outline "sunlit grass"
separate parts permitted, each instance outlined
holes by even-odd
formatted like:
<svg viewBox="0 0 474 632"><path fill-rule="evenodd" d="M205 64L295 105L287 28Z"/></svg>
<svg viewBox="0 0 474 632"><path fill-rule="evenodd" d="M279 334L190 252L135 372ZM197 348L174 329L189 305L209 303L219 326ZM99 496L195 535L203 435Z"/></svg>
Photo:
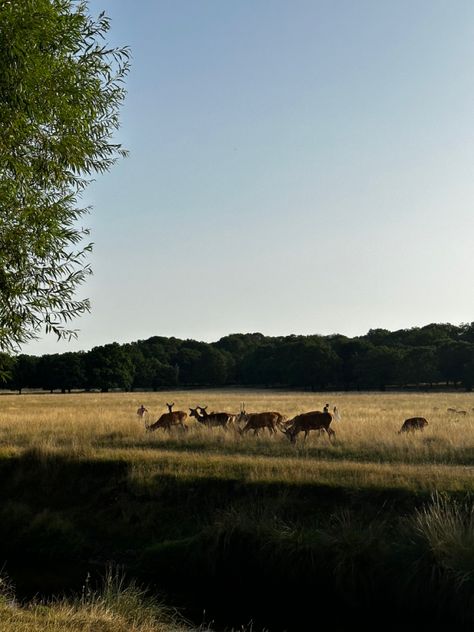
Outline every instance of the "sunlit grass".
<svg viewBox="0 0 474 632"><path fill-rule="evenodd" d="M0 453L4 455L33 451L47 455L60 453L72 457L125 459L146 469L155 460L154 471L161 468L168 474L177 468L181 477L229 477L250 480L307 482L318 481L329 484L404 486L430 488L468 489L474 481L474 474L470 466L474 463L474 398L473 394L371 393L356 394L229 390L148 393L32 394L0 396ZM149 411L147 421L152 424L166 409L166 402L175 402L174 409L189 411L189 407L208 406L208 410L238 413L243 401L248 412L275 410L289 418L304 411L322 409L325 403L338 407L342 419L331 423L336 432L336 441L332 443L313 432L305 443L301 436L294 447L281 432L271 437L265 430L257 438L251 434L242 437L236 430L208 429L192 419L187 419L188 433L179 430L146 432L144 421L135 414L138 407L143 402ZM423 432L399 435L398 431L405 419L412 416L425 416L430 424ZM454 415L446 411L449 407L467 410L467 415Z"/></svg>
<svg viewBox="0 0 474 632"><path fill-rule="evenodd" d="M86 631L105 632L192 632L191 628L179 619L175 613L152 597L132 580L129 583L118 569L108 569L102 585L99 589L93 589L89 586L87 578L81 594L74 597L35 601L23 605L16 601L13 588L4 577L0 576L0 629L4 632L82 632ZM199 632L205 632L204 627L200 627Z"/></svg>

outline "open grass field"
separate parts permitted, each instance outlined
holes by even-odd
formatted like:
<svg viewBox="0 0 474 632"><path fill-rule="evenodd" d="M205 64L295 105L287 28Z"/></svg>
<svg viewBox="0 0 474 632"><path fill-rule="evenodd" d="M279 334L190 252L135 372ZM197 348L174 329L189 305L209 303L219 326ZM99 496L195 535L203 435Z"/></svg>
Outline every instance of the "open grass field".
<svg viewBox="0 0 474 632"><path fill-rule="evenodd" d="M304 630L314 593L340 616L340 630L357 614L377 625L383 615L385 630L399 630L410 618L430 624L455 620L458 630L472 629L474 620L474 395L470 393L322 393L238 390L144 393L4 394L0 396L0 561L21 579L25 564L29 574L27 591L60 594L72 570L104 569L110 559L125 565L129 575L173 594L172 605L183 605L198 629L202 629L202 608L217 615L219 630L242 629L255 615L260 623L251 630L292 631ZM166 402L174 402L176 411L208 405L208 410L238 413L243 401L247 412L277 411L289 418L303 412L337 406L341 420L332 420L336 440L311 432L305 443L301 434L294 446L282 432L241 435L236 427L210 429L188 417L186 430L148 432L136 409L143 403L148 410L147 423L152 423L166 410ZM31 606L16 611L0 600L0 623L7 629L45 629L126 629L144 631L182 629L180 623L158 623L152 617L135 624L97 603L57 602L54 609ZM405 418L423 415L429 423L423 431L398 434ZM285 599L269 604L260 598L262 580L269 595L285 586ZM56 586L47 590L45 569L59 568ZM448 412L448 408L467 411L463 414ZM300 604L295 612L292 599ZM67 618L69 627L60 628Z"/></svg>
<svg viewBox="0 0 474 632"><path fill-rule="evenodd" d="M148 393L117 393L6 395L0 396L0 455L17 454L25 450L99 459L121 458L134 464L136 477L156 463L163 472L181 477L220 476L252 480L305 482L318 479L327 484L394 486L430 489L468 490L474 487L474 395L469 393L403 394L364 393L360 394L215 390ZM323 409L324 403L337 406L342 419L331 422L337 436L334 443L312 431L305 443L302 433L293 446L282 433L272 436L264 429L256 438L252 432L243 437L235 430L210 429L187 417L188 433L179 430L146 432L144 422L135 412L142 402L148 410L147 421L152 424L166 409L166 402L175 402L174 410L189 411L189 407L208 406L208 410L238 413L243 401L247 412L277 411L289 418L304 411ZM398 434L404 420L414 416L424 416L430 425L422 432ZM467 411L465 415L448 412L448 408Z"/></svg>

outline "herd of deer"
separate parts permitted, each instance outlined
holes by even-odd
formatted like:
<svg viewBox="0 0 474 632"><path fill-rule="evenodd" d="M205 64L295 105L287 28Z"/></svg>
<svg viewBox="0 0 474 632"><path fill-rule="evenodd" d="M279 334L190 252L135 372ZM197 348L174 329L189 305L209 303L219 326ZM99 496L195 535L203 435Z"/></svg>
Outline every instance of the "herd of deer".
<svg viewBox="0 0 474 632"><path fill-rule="evenodd" d="M223 412L207 412L207 407L189 408L189 414L184 411L173 411L174 402L167 405L168 412L162 414L158 420L149 426L145 414L146 410L143 405L136 412L141 417L145 417L145 427L148 432L160 429L170 431L172 427L177 427L185 431L189 428L185 423L188 416L201 424L209 428L219 427L225 430L232 426L243 436L250 431L257 436L260 430L268 429L270 435L275 435L279 429L291 442L295 444L298 434L303 432L305 441L310 431L316 430L320 435L326 433L330 440L334 439L336 433L330 426L333 419L340 420L340 416L336 405L330 413L327 404L322 411L313 411L299 414L289 420L278 412L247 413L242 403L240 413L234 414ZM422 430L429 424L424 417L414 417L405 420L398 434L418 430Z"/></svg>
<svg viewBox="0 0 474 632"><path fill-rule="evenodd" d="M234 414L223 412L207 412L207 407L189 408L189 418L195 418L198 422L209 428L218 427L226 430L232 425L242 436L251 430L255 436L262 430L267 429L271 435L276 434L278 429L282 432L294 443L298 434L303 431L306 438L311 430L318 430L320 434L325 432L331 440L335 435L335 431L329 427L333 418L339 419L339 414L335 406L332 414L327 410L307 412L296 416L289 420L279 412L269 412L247 413L242 403L240 413ZM153 431L160 428L169 431L173 427L178 427L184 430L188 430L185 421L188 415L185 411L172 411L174 404L167 404L168 412L161 415L157 421L150 425L145 421L146 431ZM137 414L143 417L143 407L138 409Z"/></svg>

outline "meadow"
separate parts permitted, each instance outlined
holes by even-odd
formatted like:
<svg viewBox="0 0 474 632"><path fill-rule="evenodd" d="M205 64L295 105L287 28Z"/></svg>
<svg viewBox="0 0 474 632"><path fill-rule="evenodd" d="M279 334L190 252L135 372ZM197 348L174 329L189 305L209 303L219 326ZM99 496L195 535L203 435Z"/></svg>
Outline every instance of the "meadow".
<svg viewBox="0 0 474 632"><path fill-rule="evenodd" d="M2 394L0 400L0 554L7 562L6 569L14 576L18 566L40 568L63 561L81 571L103 569L111 559L125 565L130 574L165 593L173 604L188 606L188 614L200 624L200 607L214 613L221 628L255 619L270 630L301 630L306 612L301 607L297 616L289 604L316 590L328 605L338 605L341 625L357 611L363 613L374 603L405 620L415 612L444 622L456 612L458 630L474 622L474 394L468 393L328 393L228 390L132 393ZM174 411L208 405L208 410L238 413L243 401L247 412L277 411L289 418L302 412L337 406L341 420L333 420L335 442L312 431L305 442L300 434L294 446L282 432L241 435L236 429L208 428L188 417L186 430L146 432L145 421L135 414L141 403L148 409L147 424L167 411L166 403L174 402ZM270 592L285 583L287 599L268 610L258 597L262 580ZM40 571L25 592L43 591L56 594L68 577L61 574L48 592ZM425 416L429 425L422 431L398 434L405 418L415 416ZM237 602L222 588L230 582L249 596ZM449 413L447 409L466 410L466 414Z"/></svg>
<svg viewBox="0 0 474 632"><path fill-rule="evenodd" d="M473 482L474 444L474 395L469 393L405 394L362 393L358 394L228 390L216 391L183 391L152 393L116 393L3 395L0 400L0 451L4 454L20 453L25 450L99 459L112 457L129 460L138 469L158 460L163 471L171 473L178 469L181 477L224 476L230 474L252 480L308 481L322 478L329 484L344 481L363 485L380 484L427 488L468 489ZM272 437L263 429L256 438L251 432L242 437L232 423L227 433L220 428L208 429L191 417L187 419L188 433L179 430L146 432L144 423L151 423L167 410L166 402L175 403L174 409L187 411L201 404L211 410L238 413L243 401L247 412L278 411L288 418L305 411L322 409L325 403L337 405L341 419L331 423L337 437L333 443L313 431L305 442L301 434L294 447L281 432ZM404 419L423 415L430 423L423 432L398 434ZM135 412L143 402L148 410L145 419L140 419ZM466 415L452 414L448 408L467 411Z"/></svg>

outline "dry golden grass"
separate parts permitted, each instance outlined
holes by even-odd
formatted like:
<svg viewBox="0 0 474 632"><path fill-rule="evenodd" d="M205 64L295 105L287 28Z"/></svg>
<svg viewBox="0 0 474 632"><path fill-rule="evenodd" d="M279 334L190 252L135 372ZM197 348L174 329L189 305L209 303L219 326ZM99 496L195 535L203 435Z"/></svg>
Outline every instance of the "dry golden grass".
<svg viewBox="0 0 474 632"><path fill-rule="evenodd" d="M46 454L59 452L72 456L94 458L119 458L132 462L138 479L145 476L152 463L155 472L160 469L168 475L174 471L183 477L229 477L249 480L309 482L317 480L329 484L402 486L431 488L468 489L474 486L474 395L469 393L446 394L400 393L321 393L230 390L222 390L139 393L42 394L4 395L0 396L0 450L4 455L33 449ZM295 447L282 434L241 437L238 432L206 428L188 417L189 432L145 432L144 421L137 416L136 411L142 402L149 410L148 422L152 424L166 409L166 402L175 402L174 410L184 410L189 413L189 407L208 406L208 410L238 413L243 401L247 412L278 411L289 418L299 413L322 408L326 402L339 408L342 420L331 423L337 434L334 444L312 432L305 444L300 436ZM423 432L399 435L398 431L405 419L414 416L425 416L430 424ZM447 407L467 410L466 416L449 414Z"/></svg>
<svg viewBox="0 0 474 632"><path fill-rule="evenodd" d="M83 607L71 605L66 602L59 602L55 604L43 605L31 605L27 607L13 607L9 605L0 603L0 622L2 632L186 632L190 632L190 628L179 625L165 623L161 624L155 622L134 624L118 615L103 608Z"/></svg>

